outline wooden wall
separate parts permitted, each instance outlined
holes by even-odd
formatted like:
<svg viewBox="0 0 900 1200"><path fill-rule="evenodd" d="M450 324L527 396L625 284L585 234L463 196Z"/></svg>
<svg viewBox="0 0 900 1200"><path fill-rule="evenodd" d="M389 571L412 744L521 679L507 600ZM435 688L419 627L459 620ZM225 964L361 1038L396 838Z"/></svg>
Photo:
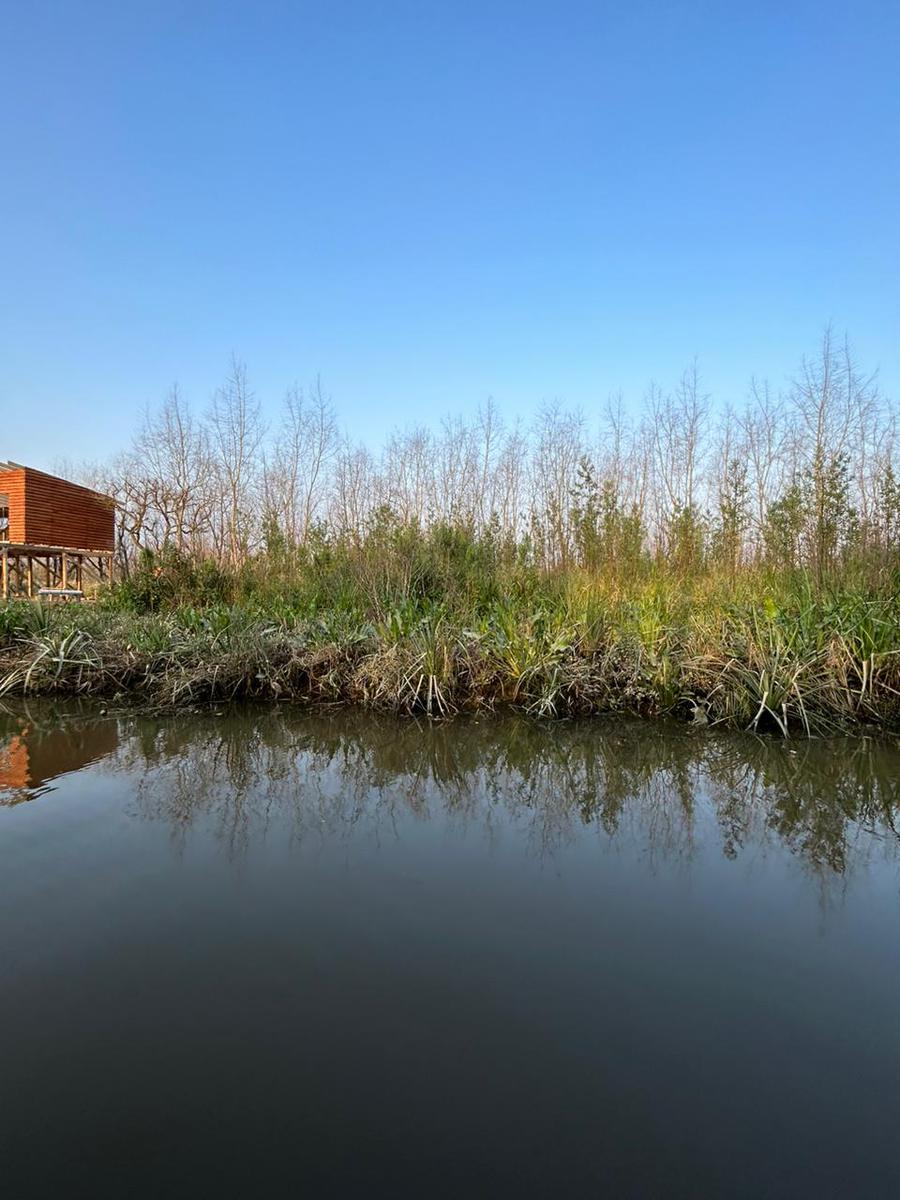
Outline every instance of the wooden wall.
<svg viewBox="0 0 900 1200"><path fill-rule="evenodd" d="M0 493L8 494L9 504L9 528L7 537L10 542L25 542L25 468L18 468L11 470L0 471Z"/></svg>
<svg viewBox="0 0 900 1200"><path fill-rule="evenodd" d="M114 503L108 498L83 487L30 468L17 467L0 472L0 492L9 494L9 542L98 551L113 551L115 547Z"/></svg>

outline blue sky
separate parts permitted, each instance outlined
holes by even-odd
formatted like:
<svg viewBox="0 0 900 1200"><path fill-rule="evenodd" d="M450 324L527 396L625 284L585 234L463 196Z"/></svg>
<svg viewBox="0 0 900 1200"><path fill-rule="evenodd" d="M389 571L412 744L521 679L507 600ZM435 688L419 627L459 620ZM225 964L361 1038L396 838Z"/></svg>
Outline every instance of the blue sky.
<svg viewBox="0 0 900 1200"><path fill-rule="evenodd" d="M4 412L2 456L47 466L60 457L102 457L126 442L145 404L159 401L174 380L201 408L226 370L232 350L244 359L266 410L274 414L286 385L320 374L353 434L376 443L390 427L473 409L492 394L508 415L529 414L552 397L592 412L616 389L637 400L651 378L666 384L696 353L707 385L721 399L740 399L752 371L782 382L829 321L849 332L865 365L880 368L884 390L900 394L900 5L889 3L482 3L88 3L0 2L0 403Z"/></svg>

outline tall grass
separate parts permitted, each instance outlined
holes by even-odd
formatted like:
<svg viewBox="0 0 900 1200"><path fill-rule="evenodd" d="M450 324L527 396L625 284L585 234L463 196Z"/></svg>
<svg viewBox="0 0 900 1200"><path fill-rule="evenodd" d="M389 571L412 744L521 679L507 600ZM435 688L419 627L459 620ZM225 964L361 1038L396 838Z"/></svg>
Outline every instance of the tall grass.
<svg viewBox="0 0 900 1200"><path fill-rule="evenodd" d="M694 721L804 736L863 726L900 727L900 601L897 588L850 574L814 586L803 576L758 571L685 577L657 565L623 579L580 570L537 571L518 551L481 539L409 529L378 545L321 545L317 551L273 559L260 556L235 573L169 553L151 560L92 605L52 608L18 602L0 608L0 692L123 695L171 705L240 697L295 698L356 703L442 718L463 709L511 706L545 717L607 712L678 715Z"/></svg>

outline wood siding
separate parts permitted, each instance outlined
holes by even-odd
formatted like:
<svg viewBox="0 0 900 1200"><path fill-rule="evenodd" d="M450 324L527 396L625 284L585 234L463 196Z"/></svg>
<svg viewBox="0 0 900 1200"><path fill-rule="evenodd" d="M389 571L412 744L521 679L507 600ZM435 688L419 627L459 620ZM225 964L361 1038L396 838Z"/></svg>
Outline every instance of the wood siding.
<svg viewBox="0 0 900 1200"><path fill-rule="evenodd" d="M17 467L0 472L0 492L9 495L9 542L111 552L115 547L115 529L114 506L112 500L88 489L30 468Z"/></svg>
<svg viewBox="0 0 900 1200"><path fill-rule="evenodd" d="M11 542L25 542L25 468L18 468L0 472L0 493L8 495L9 517L9 525L7 540Z"/></svg>

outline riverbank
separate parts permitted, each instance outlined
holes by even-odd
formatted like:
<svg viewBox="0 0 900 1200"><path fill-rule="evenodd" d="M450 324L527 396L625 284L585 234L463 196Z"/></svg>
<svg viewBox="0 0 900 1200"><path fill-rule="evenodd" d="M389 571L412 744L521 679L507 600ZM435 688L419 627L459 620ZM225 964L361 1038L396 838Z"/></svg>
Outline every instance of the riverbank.
<svg viewBox="0 0 900 1200"><path fill-rule="evenodd" d="M122 612L111 597L96 605L45 607L19 602L0 608L0 692L9 695L75 695L129 698L170 707L231 699L280 699L352 703L395 712L444 717L463 711L509 707L543 717L620 713L648 717L668 715L696 722L766 730L790 736L871 728L900 729L900 612L895 599L845 591L820 597L698 595L656 585L623 597L572 581L553 598L502 596L466 611L458 605L412 600L373 615L350 608L286 609L273 602L177 606L162 612Z"/></svg>

